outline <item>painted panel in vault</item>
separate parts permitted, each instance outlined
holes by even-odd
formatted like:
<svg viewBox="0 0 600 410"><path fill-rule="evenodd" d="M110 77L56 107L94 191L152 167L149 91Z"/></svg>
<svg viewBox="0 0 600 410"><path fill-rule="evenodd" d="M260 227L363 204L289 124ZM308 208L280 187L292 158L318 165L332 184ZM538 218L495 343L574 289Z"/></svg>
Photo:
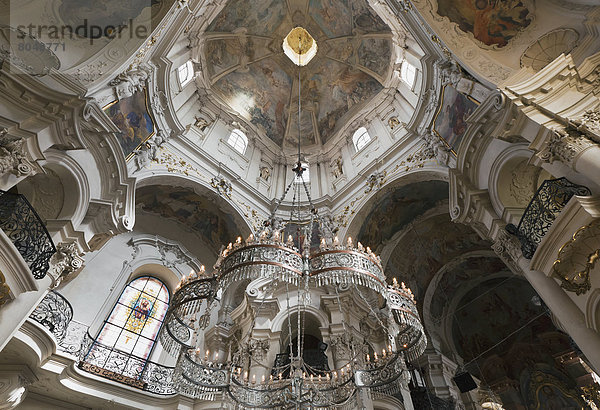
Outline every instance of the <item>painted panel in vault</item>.
<svg viewBox="0 0 600 410"><path fill-rule="evenodd" d="M216 82L214 87L221 93L226 103L232 107L248 120L263 129L266 135L276 143L281 145L286 126L287 107L289 103L292 81L288 75L272 60L263 60L249 66L248 72L234 72Z"/></svg>
<svg viewBox="0 0 600 410"><path fill-rule="evenodd" d="M389 63L391 56L391 49L390 40L386 39L372 39L363 40L358 51L359 64L381 76L385 74L390 65Z"/></svg>
<svg viewBox="0 0 600 410"><path fill-rule="evenodd" d="M523 4L522 0L438 0L438 15L447 17L453 22L457 24L462 31L472 33L476 39L489 46L496 45L500 47L506 46L511 38L530 24L529 11Z"/></svg>
<svg viewBox="0 0 600 410"><path fill-rule="evenodd" d="M379 82L365 73L340 63L329 61L321 61L316 67L308 82L308 99L318 102L318 107L317 121L322 143L326 142L335 132L338 121L354 106L374 96L383 88Z"/></svg>
<svg viewBox="0 0 600 410"><path fill-rule="evenodd" d="M154 126L148 110L146 101L147 99L146 88L135 92L131 97L124 98L105 108L104 111L117 127L120 131L116 136L126 157L133 153L140 145L153 135L154 131Z"/></svg>
<svg viewBox="0 0 600 410"><path fill-rule="evenodd" d="M477 104L448 84L444 87L440 107L434 121L434 131L441 137L442 137L449 147L456 153L466 130L467 124L466 120L476 108Z"/></svg>
<svg viewBox="0 0 600 410"><path fill-rule="evenodd" d="M352 19L350 11L349 0L310 0L309 13L326 35L331 38L350 35L352 31Z"/></svg>
<svg viewBox="0 0 600 410"><path fill-rule="evenodd" d="M278 0L254 0L250 3L246 0L232 0L226 4L224 8L210 25L207 32L232 32L237 29L246 28L249 34L262 35L268 35L274 32L276 28L280 25L287 11L287 5L286 1Z"/></svg>
<svg viewBox="0 0 600 410"><path fill-rule="evenodd" d="M234 38L235 39L222 39L207 41L205 54L207 59L207 68L210 76L212 77L219 74L235 65L239 63L239 58L243 51L242 45L240 44L239 40Z"/></svg>

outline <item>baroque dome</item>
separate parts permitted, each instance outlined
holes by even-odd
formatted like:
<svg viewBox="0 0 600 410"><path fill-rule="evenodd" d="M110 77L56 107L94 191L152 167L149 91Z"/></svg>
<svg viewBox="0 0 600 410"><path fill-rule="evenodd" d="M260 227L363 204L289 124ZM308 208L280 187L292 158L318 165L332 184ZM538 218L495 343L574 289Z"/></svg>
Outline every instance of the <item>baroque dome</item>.
<svg viewBox="0 0 600 410"><path fill-rule="evenodd" d="M298 137L298 78L301 74L301 142L304 147L319 146L328 142L340 131L340 127L366 106L388 85L393 73L392 32L365 0L299 0L293 1L261 0L250 9L244 0L231 0L211 22L204 34L200 54L204 68L202 80L227 109L231 109L247 123L252 124L260 136L266 137L283 149L295 147ZM284 53L282 43L287 34L296 26L303 26L317 42L318 49L314 58L300 70Z"/></svg>

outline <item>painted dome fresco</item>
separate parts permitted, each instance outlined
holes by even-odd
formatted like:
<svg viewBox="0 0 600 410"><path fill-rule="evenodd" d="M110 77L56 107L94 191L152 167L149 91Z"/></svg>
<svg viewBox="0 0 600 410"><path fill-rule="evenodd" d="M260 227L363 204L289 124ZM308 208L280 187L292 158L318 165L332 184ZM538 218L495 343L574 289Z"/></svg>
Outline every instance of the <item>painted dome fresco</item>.
<svg viewBox="0 0 600 410"><path fill-rule="evenodd" d="M393 73L391 30L364 0L258 0L249 7L247 0L231 0L212 21L204 34L202 55L204 70L204 81L221 102L281 148L293 148L298 142L298 87L299 75L301 80L301 108L300 133L303 146L318 146L331 140L345 123L384 89ZM289 32L297 26L303 27L316 44L316 55L300 69L284 52L283 44Z"/></svg>

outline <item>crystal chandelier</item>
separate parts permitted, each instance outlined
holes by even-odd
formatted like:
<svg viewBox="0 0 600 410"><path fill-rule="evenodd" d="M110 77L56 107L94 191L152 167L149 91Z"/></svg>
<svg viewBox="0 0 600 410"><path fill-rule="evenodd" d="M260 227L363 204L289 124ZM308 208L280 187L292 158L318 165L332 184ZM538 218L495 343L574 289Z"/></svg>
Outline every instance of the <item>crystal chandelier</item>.
<svg viewBox="0 0 600 410"><path fill-rule="evenodd" d="M329 408L349 406L356 402L359 390L366 389L387 394L398 394L402 382L409 381L405 361L415 360L425 349L427 341L412 292L394 278L391 285L387 284L379 257L359 242L355 245L350 237L341 242L327 226L313 204L303 176L304 170L300 146L300 124L298 124L298 156L293 178L275 205L270 217L263 225L263 229L250 235L245 241L240 237L222 250L210 276L204 269L183 279L174 294L159 337L165 349L178 358L173 379L179 393L195 398L218 392L236 408ZM285 302L289 336L289 351L283 355L283 360L268 367L269 374L252 374L252 368L257 360L251 353L253 349L252 326L221 355L198 346L198 335L209 326L211 314L218 300L229 287L243 281L261 281L273 289L285 289ZM368 350L367 344L344 332L350 357L335 369L312 367L303 356L304 317L311 291L320 288L334 292L340 308L340 294L351 292L366 305L387 337L387 346L378 352ZM289 218L286 222L277 216L278 209L291 190L293 194ZM379 302L387 316L376 313L372 306L374 300ZM300 123L300 72L298 72L298 118ZM252 313L253 320L260 316L261 302ZM313 233L318 231L319 246L313 246ZM342 326L346 330L351 326L342 319ZM300 186L307 200L302 203ZM291 234L296 226L296 238ZM296 342L291 341L295 330Z"/></svg>

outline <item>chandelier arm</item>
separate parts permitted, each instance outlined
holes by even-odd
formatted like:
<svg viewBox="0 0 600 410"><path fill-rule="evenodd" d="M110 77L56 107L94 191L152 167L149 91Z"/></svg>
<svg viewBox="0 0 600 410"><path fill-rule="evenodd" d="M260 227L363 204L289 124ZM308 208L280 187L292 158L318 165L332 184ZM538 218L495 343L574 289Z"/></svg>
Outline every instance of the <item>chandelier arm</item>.
<svg viewBox="0 0 600 410"><path fill-rule="evenodd" d="M271 213L271 218L272 220L275 216L275 215L281 204L287 195L290 189L295 182L296 181L293 177L290 183L289 183L284 192L281 196L276 202L276 204L272 212Z"/></svg>

